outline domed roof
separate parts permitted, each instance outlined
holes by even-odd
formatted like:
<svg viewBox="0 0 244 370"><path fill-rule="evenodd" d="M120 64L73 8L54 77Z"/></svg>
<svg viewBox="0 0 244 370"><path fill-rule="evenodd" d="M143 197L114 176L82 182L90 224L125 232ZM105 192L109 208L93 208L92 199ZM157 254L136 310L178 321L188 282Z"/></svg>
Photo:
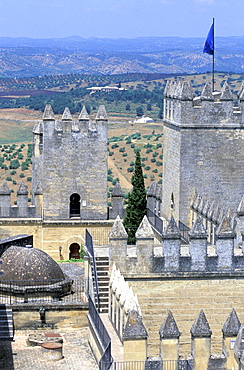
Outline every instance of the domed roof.
<svg viewBox="0 0 244 370"><path fill-rule="evenodd" d="M65 279L64 274L59 266L48 254L41 250L30 247L26 247L12 246L3 253L1 257L2 265L0 265L0 270L4 273L0 277L0 281L15 281L15 285L24 285L20 283L27 280L30 284L27 285L31 285L32 281L40 280L40 284L42 284L46 281L55 280L59 282Z"/></svg>

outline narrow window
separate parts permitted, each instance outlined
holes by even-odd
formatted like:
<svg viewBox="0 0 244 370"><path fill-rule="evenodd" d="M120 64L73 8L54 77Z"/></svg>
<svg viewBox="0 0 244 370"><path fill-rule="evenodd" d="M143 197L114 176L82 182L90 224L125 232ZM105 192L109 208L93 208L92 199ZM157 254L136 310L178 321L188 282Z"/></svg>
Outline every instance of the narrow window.
<svg viewBox="0 0 244 370"><path fill-rule="evenodd" d="M75 193L70 196L70 218L75 217L80 217L80 195L76 193Z"/></svg>

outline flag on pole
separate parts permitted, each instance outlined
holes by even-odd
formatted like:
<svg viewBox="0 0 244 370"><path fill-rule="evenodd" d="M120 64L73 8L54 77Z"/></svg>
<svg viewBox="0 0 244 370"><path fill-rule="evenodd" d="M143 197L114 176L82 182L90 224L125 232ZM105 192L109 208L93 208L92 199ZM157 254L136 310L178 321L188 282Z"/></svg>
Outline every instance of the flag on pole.
<svg viewBox="0 0 244 370"><path fill-rule="evenodd" d="M206 54L214 55L214 22L211 27L204 45L203 53L208 53Z"/></svg>

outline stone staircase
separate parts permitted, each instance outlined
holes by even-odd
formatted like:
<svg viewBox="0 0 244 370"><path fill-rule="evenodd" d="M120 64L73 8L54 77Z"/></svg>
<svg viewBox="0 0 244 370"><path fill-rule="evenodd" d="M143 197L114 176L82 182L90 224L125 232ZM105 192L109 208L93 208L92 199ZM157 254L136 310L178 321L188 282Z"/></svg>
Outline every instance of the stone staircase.
<svg viewBox="0 0 244 370"><path fill-rule="evenodd" d="M100 313L108 313L109 295L109 278L108 274L109 270L109 258L107 257L96 257L96 263L98 280L98 284L100 301Z"/></svg>
<svg viewBox="0 0 244 370"><path fill-rule="evenodd" d="M11 308L7 308L6 305L2 304L0 304L0 341L12 341L14 336L13 321L12 310Z"/></svg>

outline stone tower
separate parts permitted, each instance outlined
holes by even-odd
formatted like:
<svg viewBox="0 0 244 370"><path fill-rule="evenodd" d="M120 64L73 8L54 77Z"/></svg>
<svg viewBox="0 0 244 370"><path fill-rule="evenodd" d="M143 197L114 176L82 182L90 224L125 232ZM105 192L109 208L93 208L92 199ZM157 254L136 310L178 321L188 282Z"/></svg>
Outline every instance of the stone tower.
<svg viewBox="0 0 244 370"><path fill-rule="evenodd" d="M191 85L186 82L168 82L165 89L164 100L164 152L162 198L162 214L169 218L174 207L174 217L191 227L190 204L194 191L209 202L214 202L226 211L230 210L236 211L244 193L244 88L243 85L238 95L238 101L235 106L233 97L228 85L224 84L221 91L212 93L211 84L207 83L199 97L194 97Z"/></svg>
<svg viewBox="0 0 244 370"><path fill-rule="evenodd" d="M42 216L43 220L67 220L71 218L76 218L86 220L102 220L107 219L107 115L104 106L100 106L94 123L91 121L85 108L83 108L77 121L73 119L68 108L65 109L61 120L55 120L51 106L47 105L44 112L43 121L36 124L33 130L33 169L32 192L33 202L37 209L42 209Z"/></svg>

